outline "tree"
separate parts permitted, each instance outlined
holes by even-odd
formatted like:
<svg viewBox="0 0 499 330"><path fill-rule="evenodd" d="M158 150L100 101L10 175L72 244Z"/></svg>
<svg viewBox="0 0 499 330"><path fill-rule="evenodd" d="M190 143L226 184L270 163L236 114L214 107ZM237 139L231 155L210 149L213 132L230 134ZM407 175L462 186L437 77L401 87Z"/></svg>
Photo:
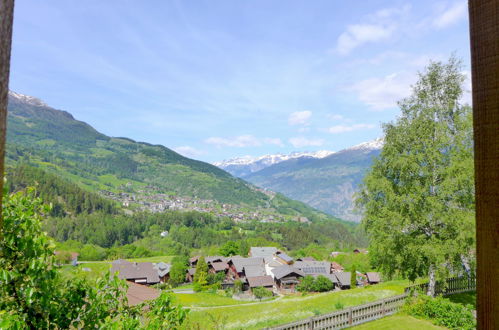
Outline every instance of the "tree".
<svg viewBox="0 0 499 330"><path fill-rule="evenodd" d="M311 292L315 291L315 280L312 276L308 275L304 277L299 284L298 283L297 290L300 292Z"/></svg>
<svg viewBox="0 0 499 330"><path fill-rule="evenodd" d="M322 275L319 275L315 280L315 286L314 284L315 290L313 291L320 292L324 292L332 290L334 288L334 284L333 283L330 279Z"/></svg>
<svg viewBox="0 0 499 330"><path fill-rule="evenodd" d="M355 288L357 285L357 277L356 273L357 271L355 267L354 267L351 272L351 283L350 287L353 288Z"/></svg>
<svg viewBox="0 0 499 330"><path fill-rule="evenodd" d="M194 276L194 282L200 282L198 281L202 278L206 279L208 271L208 266L205 260L204 256L202 256L200 257L199 258L196 266L196 270Z"/></svg>
<svg viewBox="0 0 499 330"><path fill-rule="evenodd" d="M188 258L185 256L176 256L172 261L172 266L170 272L170 276L169 283L174 287L179 285L185 282L187 269L188 269Z"/></svg>
<svg viewBox="0 0 499 330"><path fill-rule="evenodd" d="M463 257L467 258L474 247L474 200L471 110L469 106L462 106L459 101L463 93L462 85L465 78L461 71L461 62L452 56L447 63L431 62L424 72L419 74L419 80L413 87L411 96L399 102L401 115L395 122L384 125L385 143L381 153L366 176L356 203L364 210L363 225L370 239L370 254L375 264L390 277L397 272L413 281L421 276L429 276L430 282L428 294L433 295L437 278L444 278L452 271L457 272L461 269Z"/></svg>
<svg viewBox="0 0 499 330"><path fill-rule="evenodd" d="M256 287L252 289L252 292L255 297L260 300L263 298L267 297L271 297L273 294L271 291L263 287Z"/></svg>
<svg viewBox="0 0 499 330"><path fill-rule="evenodd" d="M233 256L239 253L239 247L237 243L233 241L227 241L220 249L220 254L221 254L226 257Z"/></svg>

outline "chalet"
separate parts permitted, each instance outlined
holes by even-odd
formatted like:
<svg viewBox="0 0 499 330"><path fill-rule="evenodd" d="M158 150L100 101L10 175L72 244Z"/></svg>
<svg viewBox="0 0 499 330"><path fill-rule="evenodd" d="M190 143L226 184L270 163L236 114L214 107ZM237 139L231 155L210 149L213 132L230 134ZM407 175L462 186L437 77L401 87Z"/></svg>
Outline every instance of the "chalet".
<svg viewBox="0 0 499 330"><path fill-rule="evenodd" d="M143 262L139 263L135 262L131 262L124 260L117 260L112 262L111 273L118 273L118 277L125 280L140 284L144 284L148 285L155 284L159 283L161 281L160 277L158 273L158 269L155 269L153 263L149 262Z"/></svg>
<svg viewBox="0 0 499 330"><path fill-rule="evenodd" d="M158 262L160 263L156 263L153 268L157 270L159 278L160 278L160 282L164 283L169 281L170 275L171 264L167 264L163 262Z"/></svg>
<svg viewBox="0 0 499 330"><path fill-rule="evenodd" d="M349 272L336 272L334 274L337 279L338 283L338 286L342 289L350 289L351 285L351 273Z"/></svg>
<svg viewBox="0 0 499 330"><path fill-rule="evenodd" d="M189 263L191 267L196 267L198 261L200 256L193 256L195 257L191 257L189 260Z"/></svg>
<svg viewBox="0 0 499 330"><path fill-rule="evenodd" d="M227 262L215 261L217 262L212 262L208 264L208 272L211 273L227 272L229 268L229 266Z"/></svg>
<svg viewBox="0 0 499 330"><path fill-rule="evenodd" d="M226 263L227 262L227 258L222 256L207 256L206 258L205 256L205 261L208 265L214 262L222 262Z"/></svg>
<svg viewBox="0 0 499 330"><path fill-rule="evenodd" d="M275 254L275 259L283 264L285 264L289 265L293 263L293 258L282 252L279 252Z"/></svg>
<svg viewBox="0 0 499 330"><path fill-rule="evenodd" d="M272 257L278 252L277 248L273 247L251 247L249 253L250 257L264 257L262 258L268 257Z"/></svg>
<svg viewBox="0 0 499 330"><path fill-rule="evenodd" d="M268 289L269 291L273 291L274 285L274 281L272 277L268 275L263 276L249 277L247 278L250 290L256 287L262 287Z"/></svg>
<svg viewBox="0 0 499 330"><path fill-rule="evenodd" d="M292 265L296 268L302 271L306 275L316 277L321 276L321 275L329 279L336 287L339 286L337 278L331 272L331 263L323 261L297 261Z"/></svg>
<svg viewBox="0 0 499 330"><path fill-rule="evenodd" d="M367 281L370 284L377 284L381 282L380 274L376 272L368 272L366 273Z"/></svg>
<svg viewBox="0 0 499 330"><path fill-rule="evenodd" d="M253 277L257 277L266 276L265 266L262 264L258 264L260 265L252 265L244 266L243 271L245 275L246 278Z"/></svg>
<svg viewBox="0 0 499 330"><path fill-rule="evenodd" d="M332 262L331 265L331 272L333 273L338 272L342 272L344 271L344 267L342 267L339 263L335 262Z"/></svg>
<svg viewBox="0 0 499 330"><path fill-rule="evenodd" d="M231 258L228 263L229 267L229 275L231 279L236 279L245 278L244 267L247 266L255 266L264 265L264 257L252 257L250 258Z"/></svg>
<svg viewBox="0 0 499 330"><path fill-rule="evenodd" d="M295 292L296 285L299 284L299 280L307 275L295 267L284 265L283 266L277 267L272 270L277 289L282 292L290 293Z"/></svg>

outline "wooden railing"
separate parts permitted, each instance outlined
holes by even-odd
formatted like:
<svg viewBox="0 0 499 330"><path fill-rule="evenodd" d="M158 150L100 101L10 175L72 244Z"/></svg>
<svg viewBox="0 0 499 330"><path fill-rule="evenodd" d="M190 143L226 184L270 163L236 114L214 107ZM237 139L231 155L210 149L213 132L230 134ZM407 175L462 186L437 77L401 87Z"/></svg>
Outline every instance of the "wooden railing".
<svg viewBox="0 0 499 330"><path fill-rule="evenodd" d="M421 290L425 293L428 287L428 283L423 283L406 288L403 294L387 298L361 305L352 307L327 314L321 315L275 327L270 329L277 330L292 330L341 329L371 321L396 313L404 304L411 291L416 291ZM437 282L436 289L436 294L446 295L464 292L471 291L476 289L476 279L473 277L458 277L446 279L446 285L442 282Z"/></svg>

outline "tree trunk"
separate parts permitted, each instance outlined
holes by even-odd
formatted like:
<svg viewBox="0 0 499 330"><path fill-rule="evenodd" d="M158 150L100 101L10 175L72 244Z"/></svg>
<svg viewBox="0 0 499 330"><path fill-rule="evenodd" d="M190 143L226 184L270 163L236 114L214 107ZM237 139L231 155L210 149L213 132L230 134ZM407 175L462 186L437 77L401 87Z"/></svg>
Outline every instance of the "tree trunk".
<svg viewBox="0 0 499 330"><path fill-rule="evenodd" d="M2 200L3 196L4 172L5 142L6 144L6 127L7 111L9 74L10 68L10 60L11 48L12 32L13 16L14 0L0 0L0 238L1 238L3 230Z"/></svg>
<svg viewBox="0 0 499 330"><path fill-rule="evenodd" d="M430 265L429 272L429 279L427 295L433 297L435 296L436 278L436 274L434 265Z"/></svg>
<svg viewBox="0 0 499 330"><path fill-rule="evenodd" d="M475 163L476 219L477 251L477 323L478 329L499 329L499 206L499 100L499 0L469 0L472 79Z"/></svg>

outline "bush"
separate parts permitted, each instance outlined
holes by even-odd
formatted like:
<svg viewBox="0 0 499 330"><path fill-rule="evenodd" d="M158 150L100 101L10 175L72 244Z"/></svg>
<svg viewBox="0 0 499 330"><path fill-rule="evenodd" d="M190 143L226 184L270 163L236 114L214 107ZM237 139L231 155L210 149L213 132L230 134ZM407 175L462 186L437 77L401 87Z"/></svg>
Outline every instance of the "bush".
<svg viewBox="0 0 499 330"><path fill-rule="evenodd" d="M335 309L338 310L340 310L344 308L344 304L340 302L337 302L335 305Z"/></svg>
<svg viewBox="0 0 499 330"><path fill-rule="evenodd" d="M320 275L315 279L311 276L307 276L303 278L303 279L297 287L297 290L301 292L323 292L332 290L334 288L334 284L325 276Z"/></svg>
<svg viewBox="0 0 499 330"><path fill-rule="evenodd" d="M243 284L241 280L235 280L234 283L234 292L237 293L242 292L243 290Z"/></svg>
<svg viewBox="0 0 499 330"><path fill-rule="evenodd" d="M460 329L467 330L476 328L476 322L470 305L464 306L460 304L453 303L441 297L432 298L425 295L419 295L419 296L409 301L405 308L407 313L413 316L431 320L434 324L452 329Z"/></svg>
<svg viewBox="0 0 499 330"><path fill-rule="evenodd" d="M262 298L269 297L273 296L273 293L265 288L261 287L256 287L252 289L253 296L254 295L257 299L261 300Z"/></svg>
<svg viewBox="0 0 499 330"><path fill-rule="evenodd" d="M311 292L315 291L315 279L311 276L305 276L298 285L296 289L300 292Z"/></svg>

